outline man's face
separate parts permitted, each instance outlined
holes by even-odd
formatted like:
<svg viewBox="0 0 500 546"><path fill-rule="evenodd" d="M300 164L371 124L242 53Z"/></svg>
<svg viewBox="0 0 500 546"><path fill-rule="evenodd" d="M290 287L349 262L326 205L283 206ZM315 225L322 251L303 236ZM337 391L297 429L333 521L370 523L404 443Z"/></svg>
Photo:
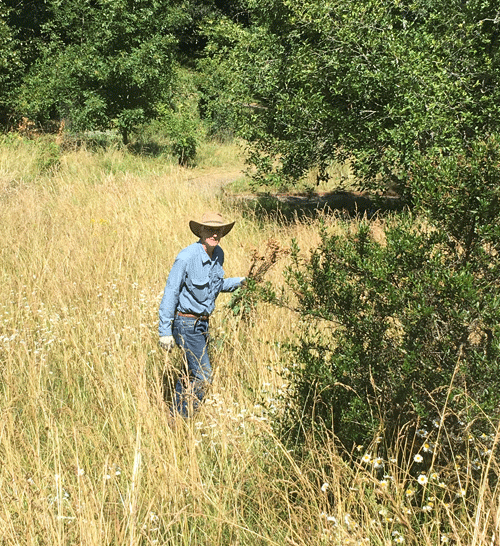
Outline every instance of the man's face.
<svg viewBox="0 0 500 546"><path fill-rule="evenodd" d="M210 248L212 249L216 247L219 243L222 236L222 231L220 228L203 226L201 229L201 242L206 248Z"/></svg>

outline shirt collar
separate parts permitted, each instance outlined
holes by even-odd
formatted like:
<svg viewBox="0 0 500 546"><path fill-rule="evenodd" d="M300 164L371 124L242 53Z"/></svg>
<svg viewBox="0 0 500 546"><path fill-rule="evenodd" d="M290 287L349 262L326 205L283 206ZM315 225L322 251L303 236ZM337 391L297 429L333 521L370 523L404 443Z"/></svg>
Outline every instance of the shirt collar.
<svg viewBox="0 0 500 546"><path fill-rule="evenodd" d="M212 262L212 260L206 251L201 243L201 241L198 241L199 247L199 252L203 266L204 265ZM214 259L216 258L214 254Z"/></svg>

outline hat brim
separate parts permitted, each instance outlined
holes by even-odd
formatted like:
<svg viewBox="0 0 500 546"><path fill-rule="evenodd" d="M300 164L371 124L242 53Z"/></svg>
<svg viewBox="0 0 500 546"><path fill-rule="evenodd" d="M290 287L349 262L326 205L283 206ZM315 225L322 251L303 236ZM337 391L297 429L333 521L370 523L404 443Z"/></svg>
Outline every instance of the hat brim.
<svg viewBox="0 0 500 546"><path fill-rule="evenodd" d="M211 223L213 222L204 223L200 223L192 220L189 222L189 226L194 235L201 238L201 231L203 227L211 228L215 228L220 232L220 236L223 237L227 235L231 230L236 222L232 222L227 224Z"/></svg>

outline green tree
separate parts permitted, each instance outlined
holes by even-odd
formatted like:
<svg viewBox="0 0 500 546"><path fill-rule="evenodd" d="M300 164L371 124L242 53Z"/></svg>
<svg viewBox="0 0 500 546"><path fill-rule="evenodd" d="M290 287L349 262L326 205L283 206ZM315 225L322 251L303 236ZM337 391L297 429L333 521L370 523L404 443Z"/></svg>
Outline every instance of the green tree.
<svg viewBox="0 0 500 546"><path fill-rule="evenodd" d="M17 49L18 45L15 35L9 24L9 17L10 9L3 5L0 5L0 125L6 126L8 122L8 117L11 109L12 93L16 83L20 77L23 66Z"/></svg>
<svg viewBox="0 0 500 546"><path fill-rule="evenodd" d="M193 0L184 2L183 7L186 17L184 24L178 27L175 33L179 43L179 62L182 64L191 68L195 68L197 61L204 58L205 54L205 49L208 42L205 27L210 26L213 22L223 18L227 18L235 23L245 25L248 18L245 4L245 0L227 1L229 0L210 0L198 1Z"/></svg>
<svg viewBox="0 0 500 546"><path fill-rule="evenodd" d="M8 23L16 38L19 54L25 66L29 68L34 61L38 58L40 51L40 47L43 43L43 27L50 19L50 10L49 5L46 1L32 0L2 0L8 11Z"/></svg>
<svg viewBox="0 0 500 546"><path fill-rule="evenodd" d="M118 129L127 143L130 132L136 125L154 117L159 103L167 97L172 80L176 40L172 32L185 19L181 4L162 0L124 0L108 1L74 0L70 2L58 0L48 0L50 17L41 27L41 41L40 54L26 75L17 99L17 111L42 124L49 120L65 118L74 130L107 128L113 123Z"/></svg>
<svg viewBox="0 0 500 546"><path fill-rule="evenodd" d="M198 73L198 84L200 92L200 115L207 122L210 134L219 138L230 138L242 130L247 120L245 114L249 111L245 106L253 100L240 76L244 70L243 62L251 62L251 59L242 60L238 54L244 43L248 44L253 31L251 27L247 28L227 17L223 16L218 18L206 19L201 30L206 40L204 55L197 63Z"/></svg>
<svg viewBox="0 0 500 546"><path fill-rule="evenodd" d="M324 170L332 160L350 157L359 177L368 184L378 180L383 185L405 186L415 155L442 149L448 153L463 149L476 138L498 130L500 97L500 17L495 0L412 1L374 0L349 1L249 0L252 25L251 33L246 33L231 55L238 61L233 63L232 79L239 77L245 84L248 94L265 107L255 111L245 134L253 146L254 160L263 170L270 169L274 159L280 157L282 174L294 180L314 165Z"/></svg>

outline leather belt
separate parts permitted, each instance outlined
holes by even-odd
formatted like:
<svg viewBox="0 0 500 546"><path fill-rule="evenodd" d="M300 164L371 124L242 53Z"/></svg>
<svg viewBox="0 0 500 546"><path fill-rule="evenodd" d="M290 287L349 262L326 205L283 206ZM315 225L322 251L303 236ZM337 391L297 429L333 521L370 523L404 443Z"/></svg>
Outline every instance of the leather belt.
<svg viewBox="0 0 500 546"><path fill-rule="evenodd" d="M209 315L199 315L187 313L177 312L177 316L192 318L196 318L198 320L209 320Z"/></svg>

